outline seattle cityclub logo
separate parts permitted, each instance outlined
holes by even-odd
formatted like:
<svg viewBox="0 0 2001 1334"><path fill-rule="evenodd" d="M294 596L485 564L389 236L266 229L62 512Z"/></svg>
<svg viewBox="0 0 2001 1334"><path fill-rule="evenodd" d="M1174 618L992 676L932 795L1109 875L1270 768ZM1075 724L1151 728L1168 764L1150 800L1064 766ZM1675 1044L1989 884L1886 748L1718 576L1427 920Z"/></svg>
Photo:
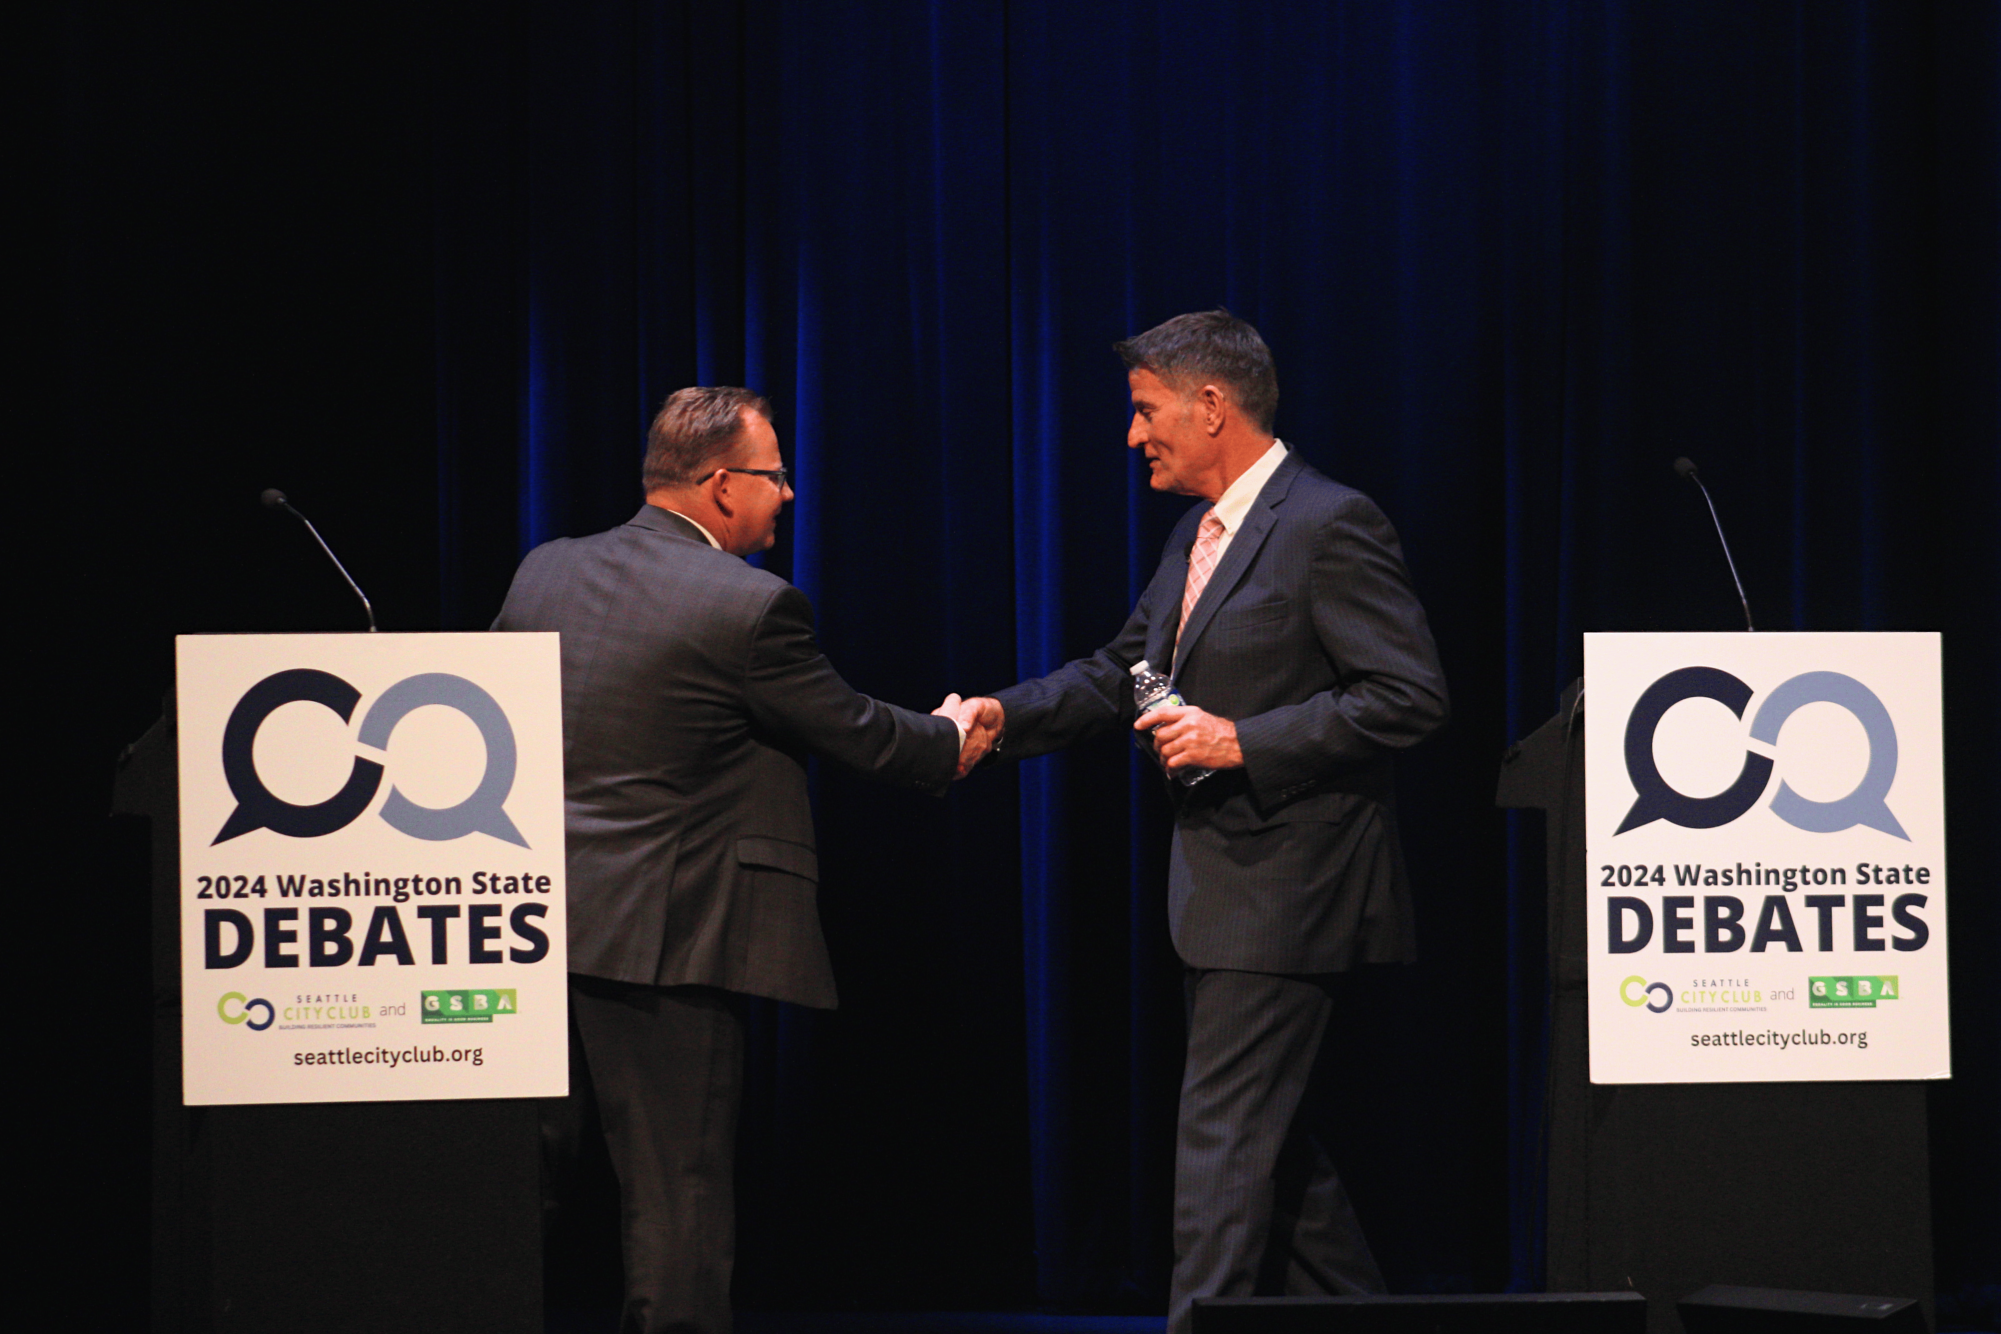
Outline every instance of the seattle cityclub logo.
<svg viewBox="0 0 2001 1334"><path fill-rule="evenodd" d="M1627 1005L1636 1008L1643 1006L1651 1013L1661 1013L1671 1008L1674 998L1672 988L1667 984L1659 982L1648 984L1643 977L1637 975L1626 978L1620 985L1619 990L1620 999Z"/></svg>
<svg viewBox="0 0 2001 1334"><path fill-rule="evenodd" d="M238 804L213 841L216 845L261 828L294 838L320 837L346 827L365 811L378 791L384 772L383 764L357 754L342 790L323 802L303 806L281 800L266 788L256 769L253 746L259 727L280 706L300 701L322 704L348 723L361 697L355 686L330 673L314 669L292 669L273 674L249 688L236 704L223 731L222 760L225 779ZM505 714L490 694L466 678L444 673L424 673L401 680L382 693L363 717L356 738L361 745L385 751L395 726L417 708L436 704L455 710L471 720L485 742L486 766L478 786L465 800L449 808L423 808L393 786L379 813L384 822L413 838L447 842L479 831L524 848L529 846L502 807L514 783L517 761L515 735Z"/></svg>
<svg viewBox="0 0 2001 1334"><path fill-rule="evenodd" d="M1666 711L1686 699L1705 698L1721 702L1741 719L1754 691L1746 682L1721 669L1697 666L1678 669L1659 678L1642 693L1629 716L1624 739L1625 766L1638 795L1614 836L1661 819L1689 829L1710 829L1731 823L1749 811L1766 790L1775 765L1772 759L1748 750L1738 778L1724 792L1705 798L1689 797L1668 785L1653 759L1655 733ZM1784 723L1798 709L1811 703L1832 703L1850 712L1863 726L1870 750L1866 771L1853 791L1835 801L1808 800L1782 780L1768 808L1783 821L1807 832L1832 833L1861 825L1910 841L1884 800L1897 774L1898 738L1888 710L1874 692L1851 676L1829 671L1802 673L1780 684L1762 703L1748 729L1751 739L1774 746Z"/></svg>
<svg viewBox="0 0 2001 1334"><path fill-rule="evenodd" d="M229 992L218 1000L217 1013L224 1023L232 1025L245 1025L250 1031L261 1032L271 1027L275 1019L275 1009L269 1001L261 998L251 999L239 992ZM261 1021L258 1014L261 1010Z"/></svg>

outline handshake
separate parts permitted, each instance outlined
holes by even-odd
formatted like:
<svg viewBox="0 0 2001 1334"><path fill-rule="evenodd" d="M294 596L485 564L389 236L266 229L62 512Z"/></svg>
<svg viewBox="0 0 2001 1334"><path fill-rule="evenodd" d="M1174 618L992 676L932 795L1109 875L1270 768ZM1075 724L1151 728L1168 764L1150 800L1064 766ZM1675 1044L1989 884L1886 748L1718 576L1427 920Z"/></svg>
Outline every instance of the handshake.
<svg viewBox="0 0 2001 1334"><path fill-rule="evenodd" d="M961 729L962 743L954 779L963 779L988 756L999 742L1005 723L1004 709L998 700L990 697L976 697L965 699L953 692L933 711L933 715L952 718Z"/></svg>
<svg viewBox="0 0 2001 1334"><path fill-rule="evenodd" d="M1140 715L1133 724L1134 731L1151 734L1154 754L1170 773L1190 766L1217 770L1241 768L1245 762L1234 723L1191 705L1158 706ZM964 779L998 745L1005 727L1005 712L999 701L990 697L963 698L951 693L932 714L952 718L962 730L962 746L954 779Z"/></svg>

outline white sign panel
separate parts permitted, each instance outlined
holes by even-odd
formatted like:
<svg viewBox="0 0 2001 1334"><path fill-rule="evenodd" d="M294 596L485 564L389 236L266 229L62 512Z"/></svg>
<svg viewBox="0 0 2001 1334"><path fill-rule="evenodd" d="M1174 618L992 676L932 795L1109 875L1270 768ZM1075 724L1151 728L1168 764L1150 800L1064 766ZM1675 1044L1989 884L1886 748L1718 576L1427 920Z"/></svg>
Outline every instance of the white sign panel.
<svg viewBox="0 0 2001 1334"><path fill-rule="evenodd" d="M1950 1075L1940 641L1936 633L1747 633L1586 635L1585 639L1589 1032L1593 1083L1935 1079Z"/></svg>
<svg viewBox="0 0 2001 1334"><path fill-rule="evenodd" d="M564 843L558 635L546 634L185 635L177 640L184 1100L188 1105L555 1096L567 1092Z"/></svg>

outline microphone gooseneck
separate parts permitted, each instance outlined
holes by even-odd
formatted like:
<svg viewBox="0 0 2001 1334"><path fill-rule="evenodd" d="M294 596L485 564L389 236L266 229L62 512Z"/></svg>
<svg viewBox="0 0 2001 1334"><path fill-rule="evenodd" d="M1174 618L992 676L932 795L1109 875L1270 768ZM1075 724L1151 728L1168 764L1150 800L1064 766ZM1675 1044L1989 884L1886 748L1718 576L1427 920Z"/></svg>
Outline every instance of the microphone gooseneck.
<svg viewBox="0 0 2001 1334"><path fill-rule="evenodd" d="M1676 474L1694 483L1702 493L1710 513L1743 609L1747 632L1755 630L1747 598L1711 495L1699 477L1696 466L1688 457L1684 456L1676 458L1672 466Z"/></svg>
<svg viewBox="0 0 2001 1334"><path fill-rule="evenodd" d="M259 497L261 503L268 508L282 510L296 518L302 523L360 601L368 621L368 632L377 632L378 628L369 600L308 518L291 504L284 492L276 488L266 488Z"/></svg>

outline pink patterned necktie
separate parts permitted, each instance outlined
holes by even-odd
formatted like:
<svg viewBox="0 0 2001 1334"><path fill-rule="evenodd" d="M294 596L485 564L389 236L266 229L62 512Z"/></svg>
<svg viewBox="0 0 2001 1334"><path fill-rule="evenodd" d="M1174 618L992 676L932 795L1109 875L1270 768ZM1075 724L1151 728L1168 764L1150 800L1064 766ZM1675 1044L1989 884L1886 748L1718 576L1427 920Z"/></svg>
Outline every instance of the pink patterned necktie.
<svg viewBox="0 0 2001 1334"><path fill-rule="evenodd" d="M1224 534L1224 525L1212 509L1201 521L1197 538L1191 550L1182 607L1181 626L1185 627L1199 599L1217 564L1219 548Z"/></svg>

